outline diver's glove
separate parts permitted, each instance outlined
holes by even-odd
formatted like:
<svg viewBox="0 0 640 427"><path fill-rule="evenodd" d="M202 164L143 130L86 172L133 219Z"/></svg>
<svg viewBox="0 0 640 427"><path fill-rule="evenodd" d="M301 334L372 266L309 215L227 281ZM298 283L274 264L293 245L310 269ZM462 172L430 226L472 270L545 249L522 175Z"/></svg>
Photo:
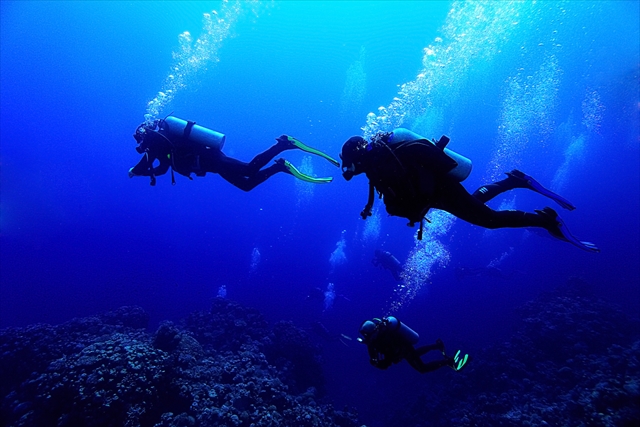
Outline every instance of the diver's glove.
<svg viewBox="0 0 640 427"><path fill-rule="evenodd" d="M366 218L372 216L372 211L371 213L372 207L373 206L368 205L361 211L360 215L363 220L364 220L368 219Z"/></svg>

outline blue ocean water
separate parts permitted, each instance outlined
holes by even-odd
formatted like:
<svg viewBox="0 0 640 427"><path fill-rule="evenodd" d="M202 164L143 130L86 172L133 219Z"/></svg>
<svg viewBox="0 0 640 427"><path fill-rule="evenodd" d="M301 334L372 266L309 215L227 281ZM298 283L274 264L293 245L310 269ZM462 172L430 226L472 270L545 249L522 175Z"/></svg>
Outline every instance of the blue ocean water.
<svg viewBox="0 0 640 427"><path fill-rule="evenodd" d="M218 295L261 310L269 321L290 320L304 329L319 320L330 332L355 338L362 320L393 313L418 330L426 343L441 337L448 345L472 352L509 334L515 307L578 276L633 318L640 313L639 5L637 1L521 2L1 2L0 211L0 327L61 322L126 305L140 305L150 314L153 324L207 308ZM380 200L367 222L358 217L368 194L364 176L345 183L338 170L322 159L292 150L283 156L309 174L334 177L332 184L315 186L281 173L246 194L215 175L190 181L180 175L173 187L168 173L152 188L146 178L127 176L127 170L139 160L132 134L147 114L159 118L171 113L226 134L225 154L247 161L287 133L336 157L347 137L406 127L432 139L446 133L451 139L450 148L472 159L475 168L463 185L471 191L518 167L576 204L577 210L559 212L574 234L601 247L601 253L593 254L529 230L483 230L432 210L424 241L420 243L402 218L388 217ZM366 421L380 416L386 401L395 402L425 381L405 364L383 374L369 366L365 349L354 342L325 343L327 389L337 404L356 405ZM532 211L553 203L537 194L520 190L491 202L491 206ZM376 248L392 252L406 267L404 284L371 263ZM322 302L307 298L313 287L322 290Z"/></svg>

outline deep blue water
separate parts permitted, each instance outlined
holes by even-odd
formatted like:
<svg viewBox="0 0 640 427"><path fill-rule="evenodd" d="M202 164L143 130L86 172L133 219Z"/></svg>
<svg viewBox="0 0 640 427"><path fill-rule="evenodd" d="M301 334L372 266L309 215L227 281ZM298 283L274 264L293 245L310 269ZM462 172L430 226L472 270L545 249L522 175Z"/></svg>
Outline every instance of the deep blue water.
<svg viewBox="0 0 640 427"><path fill-rule="evenodd" d="M639 11L638 1L509 3L393 2L304 2L222 5L218 2L1 2L1 164L0 224L1 240L0 327L60 322L125 305L141 305L156 321L179 318L195 310L205 310L223 285L229 298L260 309L270 321L291 320L304 328L319 320L331 331L354 337L362 320L387 314L390 306L429 343L437 338L471 353L508 333L514 307L577 276L633 317L640 312L640 266ZM247 194L214 175L190 181L178 175L175 187L167 174L152 188L146 178L129 179L126 171L139 160L132 134L180 58L179 35L188 30L194 41L205 34L202 15L215 9L230 24L227 30L215 18L206 52L217 59L206 61L193 52L182 58L201 58L203 67L184 75L183 84L160 112L192 120L227 134L225 154L248 161L285 133L336 156L347 137L377 128L366 115L373 111L378 131L402 125L428 137L451 136L450 148L473 159L474 170L464 184L471 191L517 166L572 201L578 209L560 213L575 235L595 243L603 250L596 255L526 230L486 230L432 214L426 257L417 255L414 233L400 218L387 216L379 200L377 216L364 223L358 216L366 201L366 178L358 177L347 183L327 161L290 150L283 157L319 176L334 176L332 184L312 186L281 173ZM371 411L387 398L384 392L409 388L421 380L406 364L383 376L368 365L366 351L354 342L347 346L326 344L328 388L338 403L356 404ZM404 299L392 276L369 262L378 247L419 268L411 277L415 296ZM554 203L532 192L518 191L490 204L532 211ZM456 268L475 268L496 265L511 277L456 277ZM332 308L306 298L311 287L326 289L333 282L337 295ZM252 267L254 248L261 256ZM404 102L392 108L395 96Z"/></svg>

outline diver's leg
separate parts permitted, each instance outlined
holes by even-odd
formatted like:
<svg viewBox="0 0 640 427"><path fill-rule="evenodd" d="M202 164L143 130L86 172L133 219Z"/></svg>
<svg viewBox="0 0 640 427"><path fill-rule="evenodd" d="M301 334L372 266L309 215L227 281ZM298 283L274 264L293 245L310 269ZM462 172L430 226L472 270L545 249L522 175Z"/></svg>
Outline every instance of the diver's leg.
<svg viewBox="0 0 640 427"><path fill-rule="evenodd" d="M443 342L441 339L437 339L435 343L431 345L427 345L419 347L416 350L417 356L421 356L433 350L438 350L442 352L444 355L445 347Z"/></svg>
<svg viewBox="0 0 640 427"><path fill-rule="evenodd" d="M545 229L554 237L572 244L586 251L593 252L599 252L598 247L590 242L581 241L571 234L564 222L553 209L547 207L534 213L513 210L497 211L493 210L468 193L461 184L453 180L446 180L439 183L436 192L435 202L431 207L444 210L469 223L491 229L504 228L537 227Z"/></svg>
<svg viewBox="0 0 640 427"><path fill-rule="evenodd" d="M246 177L245 175L228 171L218 173L224 179L230 183L244 191L248 192L275 174L281 172L286 172L286 168L281 164L277 163Z"/></svg>
<svg viewBox="0 0 640 427"><path fill-rule="evenodd" d="M426 373L434 371L445 366L450 366L450 363L448 359L444 359L436 361L433 361L426 363L421 360L417 352L413 352L406 357L407 362L416 370L421 373Z"/></svg>
<svg viewBox="0 0 640 427"><path fill-rule="evenodd" d="M153 167L149 157L148 153L144 153L142 157L138 163L133 167L129 169L129 177L138 176L151 176Z"/></svg>
<svg viewBox="0 0 640 427"><path fill-rule="evenodd" d="M481 186L472 195L483 203L485 203L495 197L504 192L517 188L529 189L553 200L562 207L569 210L574 210L575 206L570 202L559 195L547 189L538 182L532 177L514 169L510 172L506 173L507 177L506 179L490 184Z"/></svg>
<svg viewBox="0 0 640 427"><path fill-rule="evenodd" d="M496 211L485 205L482 201L468 193L464 187L459 183L450 179L441 181L437 184L436 195L436 201L433 205L434 208L444 210L463 220L475 225L490 229L505 228L536 227L540 227L549 230L554 224L550 221L548 217L537 214L514 210Z"/></svg>
<svg viewBox="0 0 640 427"><path fill-rule="evenodd" d="M490 200L502 193L517 188L511 185L513 180L508 178L491 184L484 185L478 188L472 195L474 197L480 201L480 202L485 203Z"/></svg>
<svg viewBox="0 0 640 427"><path fill-rule="evenodd" d="M248 164L248 165L252 170L256 171L263 168L265 166L278 155L286 150L297 148L295 146L287 141L283 140L278 142L263 152L255 156Z"/></svg>

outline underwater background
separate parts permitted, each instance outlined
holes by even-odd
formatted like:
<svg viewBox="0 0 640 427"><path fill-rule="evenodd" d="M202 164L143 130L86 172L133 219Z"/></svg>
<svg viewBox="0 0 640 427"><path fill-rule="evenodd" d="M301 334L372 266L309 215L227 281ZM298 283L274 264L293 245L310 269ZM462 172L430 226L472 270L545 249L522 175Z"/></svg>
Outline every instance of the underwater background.
<svg viewBox="0 0 640 427"><path fill-rule="evenodd" d="M192 369L223 347L231 359L241 347L210 341L212 336L251 337L254 354L264 354L292 395L304 396L264 406L282 419L252 415L246 400L234 399L207 416L187 392L178 408L137 404L147 416L132 414L130 405L94 418L99 425L177 425L333 425L505 425L629 425L638 420L640 401L639 357L640 272L639 1L476 2L418 1L132 2L1 2L0 210L0 345L3 351L0 425L41 425L42 389L54 389L55 372L107 333L115 341L127 338L165 364L174 348L160 339L168 329L197 341L203 347L183 369ZM346 138L405 127L429 138L451 137L449 148L472 159L474 168L464 185L470 192L517 167L577 205L576 211L559 213L575 235L599 246L597 255L527 229L486 230L431 210L422 242L402 218L388 217L380 200L366 222L359 217L367 196L367 179L362 175L347 183L330 163L298 150L287 151L282 155L307 174L334 177L332 184L314 185L280 173L246 194L215 175L193 178L161 176L152 188L147 178L126 176L139 159L132 133L146 117L161 118L171 113L226 134L225 154L247 161L286 133L337 158ZM442 339L450 352L459 348L474 358L460 374L447 369L421 376L405 362L381 372L369 365L366 348L355 340L362 321L393 314L420 333L422 345ZM513 191L489 203L494 208L528 210L555 205L534 192ZM341 417L315 411L290 419L279 405L314 407L313 399L349 412ZM403 281L371 263L376 249L389 251L403 263ZM31 356L76 338L36 367L27 366ZM305 352L274 344L284 329ZM215 321L217 313L232 313L237 333ZM56 413L57 425L89 425L81 419ZM122 309L144 321L108 323ZM65 328L95 327L79 340ZM73 318L98 319L66 326ZM38 370L52 377L37 383ZM181 421L165 413L186 414ZM76 399L71 391L59 399ZM46 336L58 338L43 346Z"/></svg>

